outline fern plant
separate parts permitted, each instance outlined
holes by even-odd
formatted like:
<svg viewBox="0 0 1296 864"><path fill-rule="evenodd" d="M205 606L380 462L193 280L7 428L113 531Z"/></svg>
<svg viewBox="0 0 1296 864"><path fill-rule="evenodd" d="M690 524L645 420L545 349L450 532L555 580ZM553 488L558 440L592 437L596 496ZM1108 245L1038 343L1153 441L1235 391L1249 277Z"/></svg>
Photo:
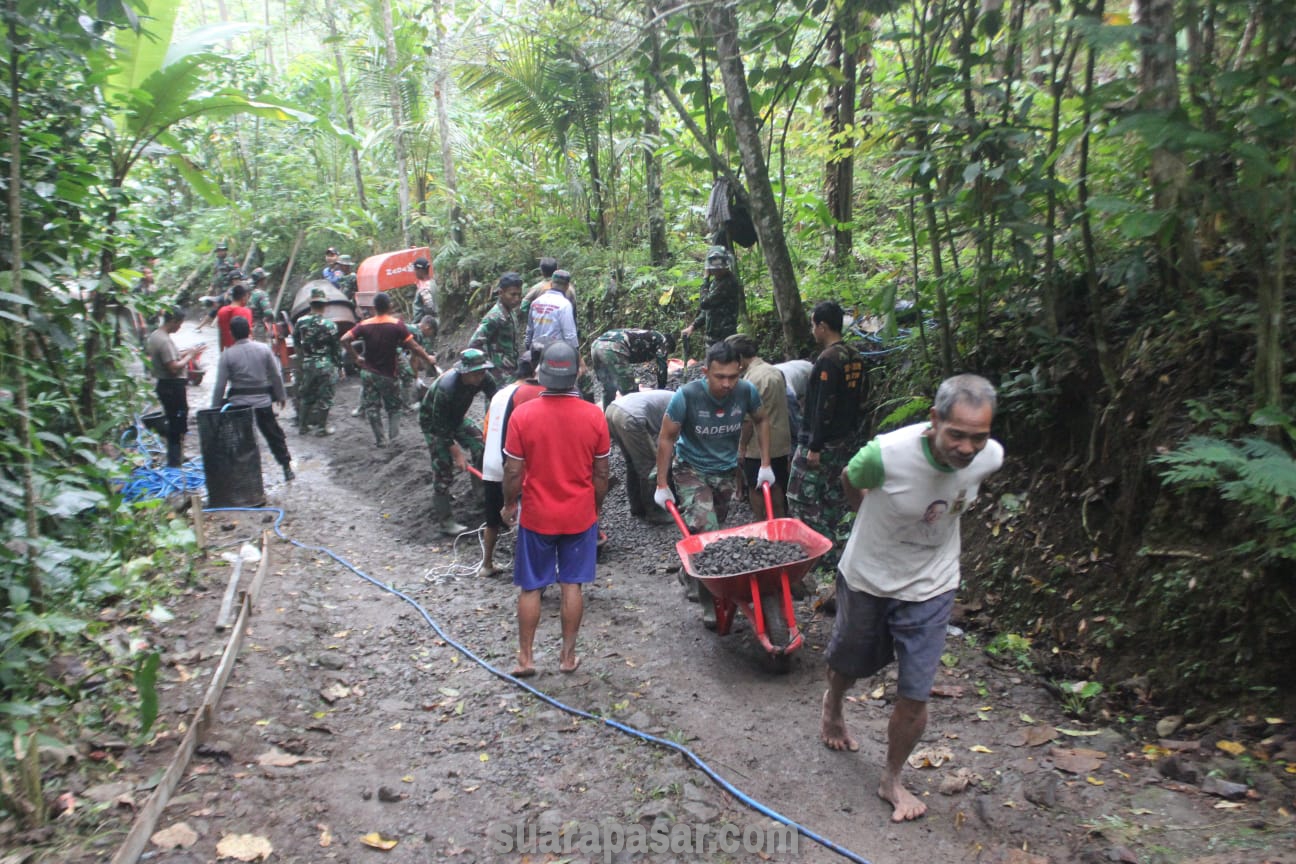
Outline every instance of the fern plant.
<svg viewBox="0 0 1296 864"><path fill-rule="evenodd" d="M1236 546L1234 551L1240 554L1259 554L1265 559L1296 560L1296 515L1291 504L1296 497L1296 460L1282 447L1264 439L1249 437L1232 442L1205 436L1192 436L1178 449L1154 458L1154 462L1166 466L1161 475L1166 483L1189 488L1214 488L1226 500L1240 504L1254 517L1261 535Z"/></svg>

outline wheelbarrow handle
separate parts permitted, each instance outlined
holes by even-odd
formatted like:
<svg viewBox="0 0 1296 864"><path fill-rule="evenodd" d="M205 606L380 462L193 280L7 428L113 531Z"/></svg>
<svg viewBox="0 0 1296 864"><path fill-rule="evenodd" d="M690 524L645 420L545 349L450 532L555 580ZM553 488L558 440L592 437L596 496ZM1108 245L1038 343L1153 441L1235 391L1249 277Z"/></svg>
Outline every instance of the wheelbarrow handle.
<svg viewBox="0 0 1296 864"><path fill-rule="evenodd" d="M666 510L673 518L682 534L685 539L689 538L691 534L686 525L674 502L668 499L665 504Z"/></svg>
<svg viewBox="0 0 1296 864"><path fill-rule="evenodd" d="M766 521L773 519L771 487L768 481L761 484L761 488L763 493L766 517Z"/></svg>
<svg viewBox="0 0 1296 864"><path fill-rule="evenodd" d="M465 470L479 480L484 480L482 473L470 463L465 464Z"/></svg>

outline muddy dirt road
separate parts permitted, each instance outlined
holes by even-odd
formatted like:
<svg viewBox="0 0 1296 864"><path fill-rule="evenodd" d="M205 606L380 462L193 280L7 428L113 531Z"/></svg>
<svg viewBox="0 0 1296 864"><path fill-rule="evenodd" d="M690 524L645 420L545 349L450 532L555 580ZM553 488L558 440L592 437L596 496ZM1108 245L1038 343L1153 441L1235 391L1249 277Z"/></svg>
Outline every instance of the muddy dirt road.
<svg viewBox="0 0 1296 864"><path fill-rule="evenodd" d="M600 723L577 718L489 671L447 642L452 639L498 670L510 670L516 645L515 592L508 575L480 580L475 536L454 543L435 534L430 516L430 466L413 418L395 447L375 449L361 418L349 418L359 387L349 381L339 389L335 437L290 437L298 479L283 484L273 463L263 457L270 506L283 510L283 535L308 546L326 546L372 577L369 582L319 552L277 541L260 608L218 711L219 721L158 824L185 841L151 846L146 861L213 862L240 834L266 841L281 862L840 861L850 859L800 835L795 852L779 851L773 822L721 788L678 753ZM907 781L930 808L917 823L894 825L876 791L894 682L887 675L859 683L846 708L859 753L832 753L818 741L824 646L832 625L813 597L796 605L807 643L785 675L770 674L745 622L725 638L707 631L676 579L675 528L646 525L629 517L622 488L610 491L603 525L610 538L587 596L576 673L558 673L558 597L544 597L533 686L553 699L684 746L749 797L868 862L1296 861L1292 821L1294 777L1219 750L1227 725L1177 733L1176 772L1164 769L1169 753L1121 730L1067 719L1040 684L1015 669L992 666L973 638L951 634L924 738ZM161 734L148 747L123 752L118 775L85 776L85 785L119 782L117 805L100 808L95 836L59 860L106 861L172 750L203 693L224 641L212 628L229 567L218 557L275 522L272 513L211 514L213 549L170 621L149 635L163 651ZM596 838L605 848L580 845L600 823L656 844L641 851L612 849L617 832ZM1250 784L1231 800L1200 788L1210 774ZM459 520L479 525L480 505L465 504ZM470 499L468 478L460 478L455 499ZM439 636L410 601L417 602L442 630Z"/></svg>

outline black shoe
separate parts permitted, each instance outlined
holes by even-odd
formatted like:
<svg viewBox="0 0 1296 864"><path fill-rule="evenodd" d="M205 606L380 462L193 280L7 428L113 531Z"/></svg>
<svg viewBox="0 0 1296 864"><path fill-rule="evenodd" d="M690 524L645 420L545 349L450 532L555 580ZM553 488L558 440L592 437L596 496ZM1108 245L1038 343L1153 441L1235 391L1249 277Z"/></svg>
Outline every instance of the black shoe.
<svg viewBox="0 0 1296 864"><path fill-rule="evenodd" d="M295 479L295 474L290 466L285 465L283 468L284 478L285 482L291 481Z"/></svg>

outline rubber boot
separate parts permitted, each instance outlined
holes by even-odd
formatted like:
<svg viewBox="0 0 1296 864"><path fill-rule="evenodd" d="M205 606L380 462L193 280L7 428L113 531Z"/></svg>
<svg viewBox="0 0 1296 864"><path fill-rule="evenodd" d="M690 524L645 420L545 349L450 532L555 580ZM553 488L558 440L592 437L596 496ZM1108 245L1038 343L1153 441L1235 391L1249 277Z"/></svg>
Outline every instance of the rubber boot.
<svg viewBox="0 0 1296 864"><path fill-rule="evenodd" d="M376 416L370 418L370 424L375 436L376 446L380 448L386 447L387 443L384 428L382 422L381 417Z"/></svg>
<svg viewBox="0 0 1296 864"><path fill-rule="evenodd" d="M708 629L716 630L717 622L713 598L710 592L701 580L695 578L691 580L697 588L697 597L704 626Z"/></svg>
<svg viewBox="0 0 1296 864"><path fill-rule="evenodd" d="M388 413L388 423L390 441L395 442L399 436L399 411L394 411Z"/></svg>
<svg viewBox="0 0 1296 864"><path fill-rule="evenodd" d="M452 498L448 495L434 494L433 499L433 515L437 521L439 530L444 534L455 535L465 532L467 528L455 520L451 514Z"/></svg>
<svg viewBox="0 0 1296 864"><path fill-rule="evenodd" d="M315 434L320 437L324 437L334 434L336 431L335 427L329 426L328 421L329 409L322 409L317 412L318 425Z"/></svg>

